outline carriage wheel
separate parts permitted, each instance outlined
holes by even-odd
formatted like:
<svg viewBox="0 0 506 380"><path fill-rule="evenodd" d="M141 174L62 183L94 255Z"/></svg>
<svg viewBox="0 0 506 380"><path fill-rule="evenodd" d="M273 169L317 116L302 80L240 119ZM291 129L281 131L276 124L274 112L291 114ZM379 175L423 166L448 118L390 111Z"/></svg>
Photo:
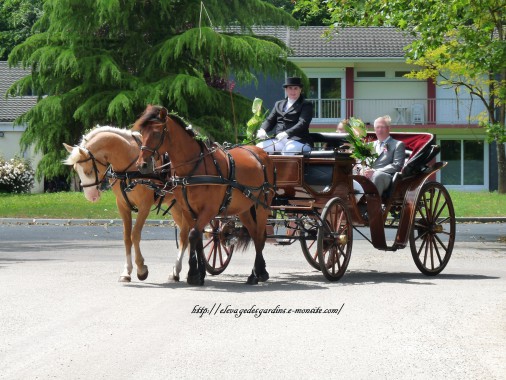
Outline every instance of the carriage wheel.
<svg viewBox="0 0 506 380"><path fill-rule="evenodd" d="M318 257L321 269L325 277L330 281L336 281L340 279L346 271L351 255L353 239L353 230L349 213L344 202L339 198L333 198L328 202L323 210L322 215L323 226L318 229L317 242Z"/></svg>
<svg viewBox="0 0 506 380"><path fill-rule="evenodd" d="M451 256L455 240L456 226L454 208L449 194L445 187L439 183L433 182L428 182L422 188L416 204L416 208L413 226L410 232L410 245L412 256L417 267L424 275L433 276L439 274L446 266Z"/></svg>
<svg viewBox="0 0 506 380"><path fill-rule="evenodd" d="M318 224L317 220L309 216L304 222L305 225L303 229L298 232L303 236L300 241L303 254L308 263L315 269L320 270L320 265L318 259L317 240Z"/></svg>
<svg viewBox="0 0 506 380"><path fill-rule="evenodd" d="M234 227L228 223L217 219L212 219L204 230L203 242L204 254L204 258L207 272L212 275L217 275L221 273L225 270L229 263L234 250L235 244L230 242L230 238L229 234L233 231Z"/></svg>

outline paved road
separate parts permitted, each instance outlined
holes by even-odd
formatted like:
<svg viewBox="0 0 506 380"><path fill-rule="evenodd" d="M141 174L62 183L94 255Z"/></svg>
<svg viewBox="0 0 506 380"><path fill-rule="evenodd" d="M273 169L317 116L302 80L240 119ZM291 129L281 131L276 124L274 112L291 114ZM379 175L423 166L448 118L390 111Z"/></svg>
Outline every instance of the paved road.
<svg viewBox="0 0 506 380"><path fill-rule="evenodd" d="M265 255L271 280L254 288L243 284L253 263L253 252L236 253L223 275L207 278L204 288L168 281L176 251L172 233L165 227L148 227L144 233L143 250L151 273L144 283L134 278L130 285L117 282L123 263L121 232L114 227L0 225L0 379L91 379L244 378L272 377L283 378L326 378L333 376L356 378L474 378L503 379L506 372L506 242L497 242L504 225L491 225L478 235L474 225L459 225L460 234L448 267L437 277L426 277L418 273L407 249L396 252L375 251L366 241L356 239L348 272L339 283L329 283L306 263L298 246L266 246ZM212 315L201 313L207 310L213 310Z"/></svg>

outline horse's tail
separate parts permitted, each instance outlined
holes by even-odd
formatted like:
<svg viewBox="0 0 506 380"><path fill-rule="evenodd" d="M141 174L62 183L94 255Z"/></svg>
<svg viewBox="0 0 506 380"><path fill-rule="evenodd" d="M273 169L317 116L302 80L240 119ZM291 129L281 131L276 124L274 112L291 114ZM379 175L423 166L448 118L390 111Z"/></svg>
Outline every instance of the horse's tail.
<svg viewBox="0 0 506 380"><path fill-rule="evenodd" d="M248 231L243 225L239 230L236 236L237 239L236 246L235 245L237 251L242 251L246 250L249 246L252 240L251 236Z"/></svg>
<svg viewBox="0 0 506 380"><path fill-rule="evenodd" d="M248 230L245 226L242 226L239 230L237 235L237 239L236 248L241 251L243 251L247 249L250 244L252 240L251 236ZM254 221L256 222L256 211L254 206L252 206L249 211Z"/></svg>

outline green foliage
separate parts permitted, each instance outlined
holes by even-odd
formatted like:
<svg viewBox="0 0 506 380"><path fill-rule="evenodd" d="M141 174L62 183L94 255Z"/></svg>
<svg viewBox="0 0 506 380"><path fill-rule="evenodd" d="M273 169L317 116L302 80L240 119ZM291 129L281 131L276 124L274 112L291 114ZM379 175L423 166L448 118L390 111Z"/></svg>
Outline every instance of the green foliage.
<svg viewBox="0 0 506 380"><path fill-rule="evenodd" d="M160 104L188 119L218 140L235 140L249 117L249 100L231 92L229 86L217 87L209 79L224 78L225 84L232 75L237 83L248 84L256 81L254 74L277 75L298 70L287 58L288 51L281 41L256 36L251 33L252 25L297 25L296 21L286 12L260 0L209 0L204 3L196 0L150 2L134 0L45 0L42 16L33 28L38 32L13 49L9 57L9 63L31 69L31 74L13 85L9 90L9 96L21 96L33 90L41 98L36 106L18 119L16 123L26 123L27 129L22 138L23 145L33 145L36 151L44 153L44 157L38 167L38 175L52 176L66 174L68 168L59 164L65 152L61 143L76 144L86 128L99 124L106 124L124 127L134 122L148 104Z"/></svg>
<svg viewBox="0 0 506 380"><path fill-rule="evenodd" d="M495 141L500 144L506 143L506 131L504 125L503 125L499 123L482 123L481 126L484 127L487 134L487 139L489 143Z"/></svg>
<svg viewBox="0 0 506 380"><path fill-rule="evenodd" d="M31 29L36 20L39 18L42 12L42 0L2 0L0 3L0 60L5 61L13 47L22 42L32 34Z"/></svg>
<svg viewBox="0 0 506 380"><path fill-rule="evenodd" d="M257 130L261 125L265 119L268 113L268 109L264 111L266 112L262 112L262 107L263 101L259 98L255 98L252 105L252 109L253 117L250 118L246 124L246 137L243 142L249 144L255 139Z"/></svg>
<svg viewBox="0 0 506 380"><path fill-rule="evenodd" d="M352 152L351 156L357 160L364 166L371 167L375 160L377 159L378 155L375 151L373 142L367 142L365 138L367 133L365 125L361 119L350 117L348 124L344 124L344 129L348 134L347 139L349 143L349 147Z"/></svg>

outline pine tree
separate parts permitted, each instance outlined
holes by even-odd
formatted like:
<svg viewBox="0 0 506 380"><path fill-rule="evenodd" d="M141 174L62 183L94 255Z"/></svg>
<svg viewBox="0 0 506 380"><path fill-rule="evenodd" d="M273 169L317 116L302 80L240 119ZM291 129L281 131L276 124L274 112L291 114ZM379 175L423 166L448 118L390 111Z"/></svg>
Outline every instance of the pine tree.
<svg viewBox="0 0 506 380"><path fill-rule="evenodd" d="M284 72L301 73L287 60L288 48L276 39L255 36L250 29L256 25L285 25L296 26L296 21L286 12L260 0L45 0L44 13L35 26L36 33L12 50L8 63L31 69L31 74L13 85L9 91L12 96L34 93L40 97L37 105L18 119L17 123L26 123L27 129L22 138L23 146L31 145L45 154L38 167L38 176L45 175L48 179L65 173L65 167L59 163L66 154L61 143L77 143L84 132L98 123L126 127L136 119L148 104L162 104L220 139L234 139L234 125L243 124L251 115L251 101L229 91L229 77L240 83L255 83L255 74L281 76Z"/></svg>

